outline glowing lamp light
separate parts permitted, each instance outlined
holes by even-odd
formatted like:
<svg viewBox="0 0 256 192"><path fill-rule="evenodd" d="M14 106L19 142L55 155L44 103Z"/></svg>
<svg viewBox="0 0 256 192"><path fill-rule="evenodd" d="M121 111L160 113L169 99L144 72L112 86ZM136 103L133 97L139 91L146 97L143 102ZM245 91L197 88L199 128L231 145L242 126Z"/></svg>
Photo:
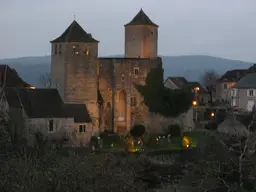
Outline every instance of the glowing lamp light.
<svg viewBox="0 0 256 192"><path fill-rule="evenodd" d="M211 112L210 116L211 114L211 117L213 117L215 116L214 112Z"/></svg>
<svg viewBox="0 0 256 192"><path fill-rule="evenodd" d="M196 106L197 105L197 101L194 100L192 103L193 106Z"/></svg>
<svg viewBox="0 0 256 192"><path fill-rule="evenodd" d="M32 89L36 89L35 88L34 86L32 86L28 88Z"/></svg>
<svg viewBox="0 0 256 192"><path fill-rule="evenodd" d="M111 147L114 147L114 144L111 144Z"/></svg>
<svg viewBox="0 0 256 192"><path fill-rule="evenodd" d="M199 87L195 87L194 89L195 91L199 91L201 89Z"/></svg>

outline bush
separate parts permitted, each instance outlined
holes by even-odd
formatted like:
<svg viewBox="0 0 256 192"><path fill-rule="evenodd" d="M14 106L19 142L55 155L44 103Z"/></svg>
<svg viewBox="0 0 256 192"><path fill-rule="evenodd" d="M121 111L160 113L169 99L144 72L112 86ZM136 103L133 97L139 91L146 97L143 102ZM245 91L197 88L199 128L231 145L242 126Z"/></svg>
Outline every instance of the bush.
<svg viewBox="0 0 256 192"><path fill-rule="evenodd" d="M140 137L145 133L145 129L144 125L138 124L136 125L135 125L131 128L130 133L132 136L136 137Z"/></svg>
<svg viewBox="0 0 256 192"><path fill-rule="evenodd" d="M0 160L0 187L1 191L12 191L27 192L32 191L43 192L52 191L56 192L75 191L83 191L88 192L107 191L146 191L142 188L141 183L134 182L138 172L143 169L143 159L134 156L120 157L110 154L103 154L82 156L75 153L71 153L66 157L61 156L53 151L47 151L49 152L38 158L31 156L24 155L17 157L13 157L7 161Z"/></svg>
<svg viewBox="0 0 256 192"><path fill-rule="evenodd" d="M168 126L167 135L170 134L171 134L172 137L181 137L181 128L179 124L173 124Z"/></svg>

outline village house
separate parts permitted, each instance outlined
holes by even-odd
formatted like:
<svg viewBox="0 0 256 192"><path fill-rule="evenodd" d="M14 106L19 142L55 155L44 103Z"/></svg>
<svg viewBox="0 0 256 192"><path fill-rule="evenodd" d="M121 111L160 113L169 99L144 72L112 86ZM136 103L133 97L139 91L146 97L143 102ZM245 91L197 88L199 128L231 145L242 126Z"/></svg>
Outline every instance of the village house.
<svg viewBox="0 0 256 192"><path fill-rule="evenodd" d="M249 73L237 82L232 88L230 92L230 94L232 98L231 104L233 107L239 109L237 110L248 111L248 112L252 111L255 105L256 101L256 73Z"/></svg>
<svg viewBox="0 0 256 192"><path fill-rule="evenodd" d="M219 101L225 101L229 103L230 103L231 99L231 88L243 77L248 73L248 69L237 69L233 70L230 70L228 71L217 80L216 85L216 97L215 99Z"/></svg>

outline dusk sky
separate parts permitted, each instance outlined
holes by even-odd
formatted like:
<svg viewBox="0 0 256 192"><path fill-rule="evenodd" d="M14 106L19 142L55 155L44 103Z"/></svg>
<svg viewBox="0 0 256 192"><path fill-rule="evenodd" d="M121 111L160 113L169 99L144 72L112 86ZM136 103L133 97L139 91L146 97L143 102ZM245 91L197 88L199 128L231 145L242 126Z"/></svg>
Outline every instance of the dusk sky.
<svg viewBox="0 0 256 192"><path fill-rule="evenodd" d="M100 41L99 46L99 55L103 56L119 54L123 54L124 50L124 25L132 19L137 13L142 8L152 21L159 25L159 55L177 56L182 55L209 55L252 62L256 62L256 0L131 0L127 1L123 0L95 0L91 1L87 0L44 0L40 1L34 0L2 0L0 7L0 59L29 56L41 56L50 54L50 45L49 41L62 34L74 19L74 13L78 23L89 33L95 38Z"/></svg>

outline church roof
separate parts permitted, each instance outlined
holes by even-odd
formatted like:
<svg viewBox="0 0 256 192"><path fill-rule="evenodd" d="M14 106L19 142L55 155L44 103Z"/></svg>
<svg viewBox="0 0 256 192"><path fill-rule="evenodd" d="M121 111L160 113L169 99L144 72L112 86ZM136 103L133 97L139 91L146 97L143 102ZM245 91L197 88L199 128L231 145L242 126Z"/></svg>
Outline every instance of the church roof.
<svg viewBox="0 0 256 192"><path fill-rule="evenodd" d="M18 74L15 69L10 68L8 65L0 65L0 86L3 87L3 86L8 87L31 87L33 86L29 84L22 79Z"/></svg>
<svg viewBox="0 0 256 192"><path fill-rule="evenodd" d="M71 24L64 32L61 36L51 41L51 43L66 42L80 42L92 43L96 43L100 42L98 41L92 37L92 35L88 33L74 20Z"/></svg>
<svg viewBox="0 0 256 192"><path fill-rule="evenodd" d="M145 14L145 12L141 9L137 14L130 22L125 25L125 26L136 25L146 25L150 26L159 27L159 26L155 24L155 23L151 21L149 17Z"/></svg>

